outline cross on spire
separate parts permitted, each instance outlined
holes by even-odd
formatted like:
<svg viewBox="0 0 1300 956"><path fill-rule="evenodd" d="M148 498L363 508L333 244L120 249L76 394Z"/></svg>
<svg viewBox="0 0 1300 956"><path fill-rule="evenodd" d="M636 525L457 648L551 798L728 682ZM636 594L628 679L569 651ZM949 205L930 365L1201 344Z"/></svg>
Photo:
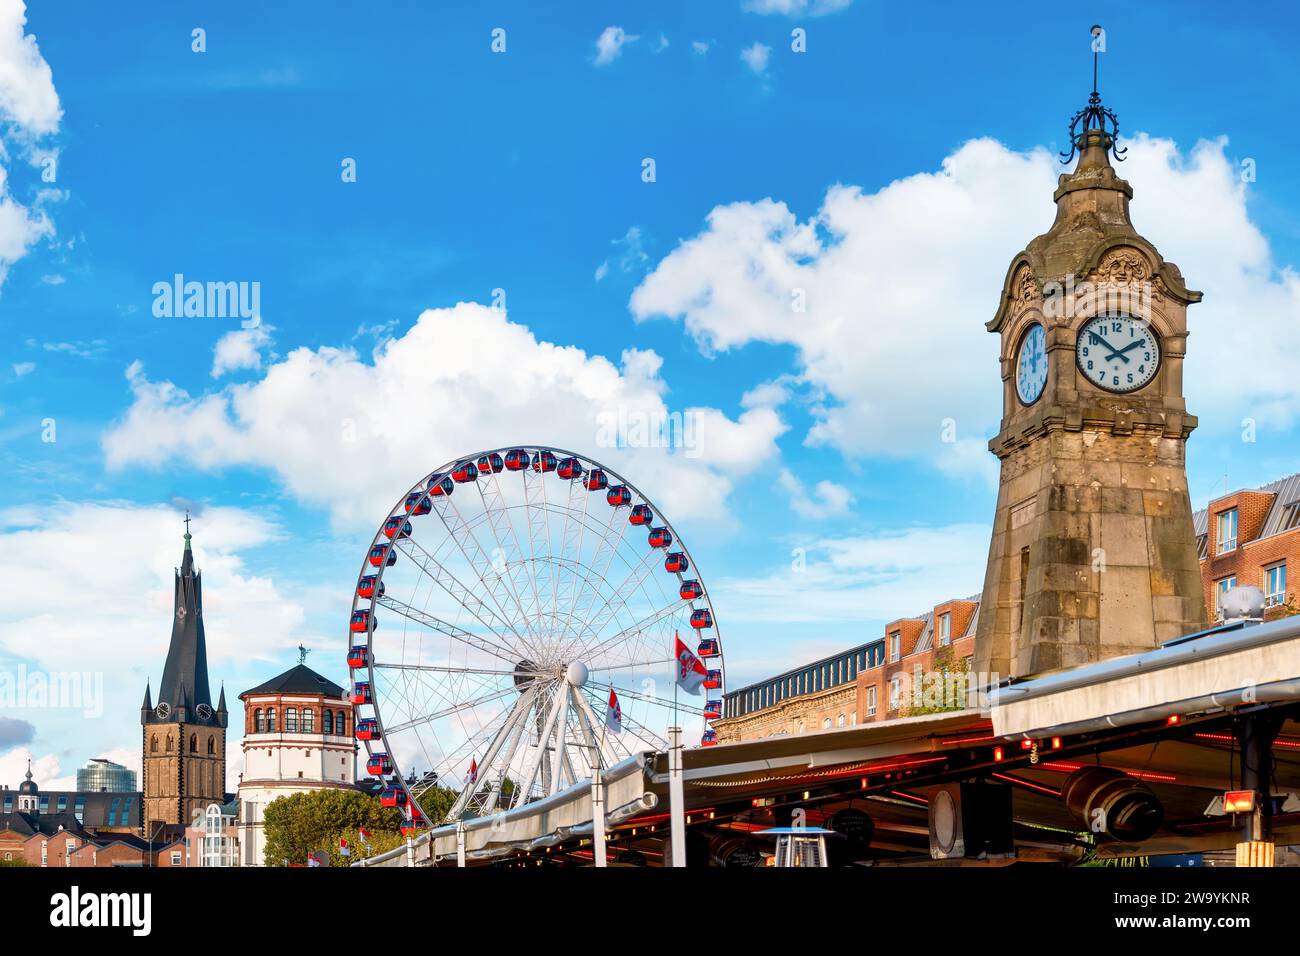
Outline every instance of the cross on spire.
<svg viewBox="0 0 1300 956"><path fill-rule="evenodd" d="M184 520L186 531L186 535L189 536L189 527L191 519L189 510L187 507Z"/></svg>

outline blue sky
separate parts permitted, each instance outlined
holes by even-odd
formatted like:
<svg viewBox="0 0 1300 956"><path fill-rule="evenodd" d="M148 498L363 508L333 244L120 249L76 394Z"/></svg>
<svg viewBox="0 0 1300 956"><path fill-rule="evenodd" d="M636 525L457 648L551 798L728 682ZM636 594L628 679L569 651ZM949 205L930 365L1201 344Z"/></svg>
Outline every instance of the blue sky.
<svg viewBox="0 0 1300 956"><path fill-rule="evenodd" d="M234 694L291 665L298 642L316 649L309 663L343 681L341 621L360 554L396 494L448 457L514 441L568 443L621 469L657 499L689 542L721 618L731 687L878 634L884 622L980 590L996 474L983 442L997 429L997 343L983 331L1012 255L1051 223L1056 151L1090 87L1089 25L1107 26L1100 86L1129 140L1134 221L1207 297L1193 312L1186 397L1203 424L1188 446L1193 501L1297 471L1295 367L1300 204L1295 113L1290 12L1199 4L908 7L849 0L566 5L563 14L510 2L457 11L422 3L136 5L129 16L103 3L32 4L2 0L0 113L6 122L0 284L0 523L5 571L27 583L0 601L0 663L9 670L88 667L104 674L104 716L28 708L0 726L0 783L32 752L52 778L103 752L136 752L135 712L146 678L159 679L169 626L169 568L180 560L179 502L191 503L209 607L210 673ZM699 458L596 448L590 415L624 405L707 412ZM177 273L202 281L258 282L265 328L253 334L231 318L155 318L153 286ZM356 416L363 436L348 452L335 449L338 418ZM503 384L498 359L551 385ZM808 292L808 314L790 314L790 289ZM505 290L506 313L484 311L495 289ZM806 53L791 50L793 29L806 30ZM805 549L807 571L791 571L793 550ZM400 439L378 425L411 422ZM950 416L960 440L939 440Z"/></svg>

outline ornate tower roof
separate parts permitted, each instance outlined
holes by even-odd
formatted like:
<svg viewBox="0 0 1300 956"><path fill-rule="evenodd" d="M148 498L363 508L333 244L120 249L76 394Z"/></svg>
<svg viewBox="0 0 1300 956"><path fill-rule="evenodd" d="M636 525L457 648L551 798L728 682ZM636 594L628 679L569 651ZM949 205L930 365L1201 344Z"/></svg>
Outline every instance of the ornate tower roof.
<svg viewBox="0 0 1300 956"><path fill-rule="evenodd" d="M195 569L187 516L182 563L175 575L173 629L160 687L153 708L147 715L142 712L142 723L180 722L220 726L221 722L211 706L206 654L206 642L202 608L201 573ZM150 696L146 689L146 707Z"/></svg>

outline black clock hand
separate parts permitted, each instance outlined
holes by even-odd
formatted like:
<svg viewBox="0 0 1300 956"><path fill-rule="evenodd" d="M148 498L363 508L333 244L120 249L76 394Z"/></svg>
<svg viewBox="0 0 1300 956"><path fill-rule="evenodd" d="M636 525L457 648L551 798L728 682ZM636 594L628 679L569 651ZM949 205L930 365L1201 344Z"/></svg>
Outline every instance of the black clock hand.
<svg viewBox="0 0 1300 956"><path fill-rule="evenodd" d="M1121 358L1126 364L1130 361L1125 353L1141 345L1145 344L1145 339L1133 342L1121 349L1115 350L1107 343L1107 348L1112 348L1111 354L1107 356L1107 361L1117 357Z"/></svg>

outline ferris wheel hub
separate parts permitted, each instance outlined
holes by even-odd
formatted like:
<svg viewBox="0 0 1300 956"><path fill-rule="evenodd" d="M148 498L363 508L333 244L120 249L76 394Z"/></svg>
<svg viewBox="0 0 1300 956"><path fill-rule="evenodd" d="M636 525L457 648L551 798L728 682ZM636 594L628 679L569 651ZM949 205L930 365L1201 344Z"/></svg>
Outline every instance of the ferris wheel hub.
<svg viewBox="0 0 1300 956"><path fill-rule="evenodd" d="M568 665L566 673L566 679L574 687L580 688L586 685L589 677L589 668L583 661L574 661Z"/></svg>

